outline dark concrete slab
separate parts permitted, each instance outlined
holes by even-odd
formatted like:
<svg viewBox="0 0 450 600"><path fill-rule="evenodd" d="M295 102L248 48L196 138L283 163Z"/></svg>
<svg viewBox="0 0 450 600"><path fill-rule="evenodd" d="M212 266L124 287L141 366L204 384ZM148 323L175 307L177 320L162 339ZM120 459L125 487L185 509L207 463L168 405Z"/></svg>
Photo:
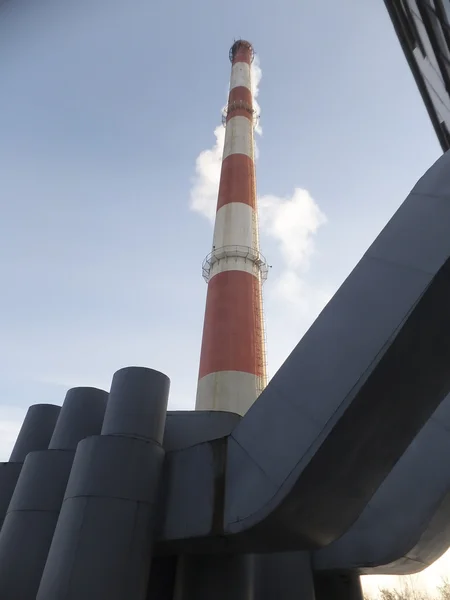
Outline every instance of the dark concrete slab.
<svg viewBox="0 0 450 600"><path fill-rule="evenodd" d="M235 413L220 411L209 411L168 411L167 416L163 444L166 452L190 447L197 444L225 437L231 433L234 428L240 421L242 417Z"/></svg>

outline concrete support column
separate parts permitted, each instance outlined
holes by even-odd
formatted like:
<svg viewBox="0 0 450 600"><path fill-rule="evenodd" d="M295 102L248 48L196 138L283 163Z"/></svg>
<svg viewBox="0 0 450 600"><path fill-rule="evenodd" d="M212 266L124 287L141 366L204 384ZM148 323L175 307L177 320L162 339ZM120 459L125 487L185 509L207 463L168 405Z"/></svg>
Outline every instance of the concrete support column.
<svg viewBox="0 0 450 600"><path fill-rule="evenodd" d="M169 557L163 556L165 557L155 557L152 561L148 586L147 595L147 600L174 600L174 595L178 558L177 556Z"/></svg>
<svg viewBox="0 0 450 600"><path fill-rule="evenodd" d="M106 392L92 388L74 388L68 392L49 444L52 449L29 453L22 468L0 535L0 597L4 600L35 600L38 588L54 532L72 466L77 443L84 437L100 432L108 396Z"/></svg>
<svg viewBox="0 0 450 600"><path fill-rule="evenodd" d="M314 573L315 590L316 600L363 600L363 593L359 574L351 571L343 571L329 572L324 571Z"/></svg>
<svg viewBox="0 0 450 600"><path fill-rule="evenodd" d="M169 379L161 373L148 369L132 367L118 371L114 376L101 435L85 439L78 446L61 511L36 599L43 600L146 600L158 490L164 455L162 445L169 387Z"/></svg>
<svg viewBox="0 0 450 600"><path fill-rule="evenodd" d="M31 452L47 448L54 430L60 411L61 407L49 404L40 404L31 406L28 410L12 451L9 462L0 463L0 530L1 528L9 505L26 457Z"/></svg>
<svg viewBox="0 0 450 600"><path fill-rule="evenodd" d="M287 553L255 555L255 600L314 600L315 596L313 576L311 565L310 554L306 552L291 552ZM330 598L324 600L332 600Z"/></svg>
<svg viewBox="0 0 450 600"><path fill-rule="evenodd" d="M183 555L179 560L174 598L176 600L254 600L254 555ZM148 600L159 600L152 598Z"/></svg>

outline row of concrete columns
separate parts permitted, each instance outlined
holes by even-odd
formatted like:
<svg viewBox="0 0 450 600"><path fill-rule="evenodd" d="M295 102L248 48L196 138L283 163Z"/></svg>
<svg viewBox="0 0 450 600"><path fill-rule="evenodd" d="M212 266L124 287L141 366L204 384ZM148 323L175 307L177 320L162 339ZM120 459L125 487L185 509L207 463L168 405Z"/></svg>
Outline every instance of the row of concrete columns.
<svg viewBox="0 0 450 600"><path fill-rule="evenodd" d="M313 573L309 553L305 552L254 555L185 555L181 557L160 557L153 560L147 596L147 600L364 600L359 575L353 572L331 572Z"/></svg>
<svg viewBox="0 0 450 600"><path fill-rule="evenodd" d="M113 379L110 393L93 388L75 388L69 391L62 408L51 405L37 405L30 408L9 461L0 466L0 520L4 522L0 532L0 599L5 600L125 600L145 600L150 569L156 502L164 457L163 442L169 386L169 380L165 375L149 369L127 368L117 372Z"/></svg>
<svg viewBox="0 0 450 600"><path fill-rule="evenodd" d="M29 410L8 463L0 464L0 596L4 600L210 600L362 600L359 576L350 574L312 574L309 553L289 553L265 555L187 555L152 559L153 534L157 512L159 487L164 458L163 442L169 386L169 378L151 369L127 368L114 374L110 393L94 388L75 388L69 391L62 407L51 405L35 405Z"/></svg>

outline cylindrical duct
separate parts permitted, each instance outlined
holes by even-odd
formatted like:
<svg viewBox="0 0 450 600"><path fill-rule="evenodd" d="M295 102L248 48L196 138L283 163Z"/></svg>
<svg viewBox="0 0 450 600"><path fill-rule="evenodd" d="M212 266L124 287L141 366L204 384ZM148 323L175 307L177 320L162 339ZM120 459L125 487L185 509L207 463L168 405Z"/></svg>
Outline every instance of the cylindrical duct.
<svg viewBox="0 0 450 600"><path fill-rule="evenodd" d="M163 373L150 369L138 367L127 367L116 372L113 377L108 405L101 433L105 435L119 435L153 441L161 444L163 440L170 380Z"/></svg>
<svg viewBox="0 0 450 600"><path fill-rule="evenodd" d="M57 422L49 444L49 449L75 451L78 444L81 440L92 435L97 435L100 433L108 400L108 393L100 389L89 387L78 387L68 390Z"/></svg>
<svg viewBox="0 0 450 600"><path fill-rule="evenodd" d="M49 404L38 404L30 407L28 410L10 457L10 461L6 463L0 463L0 530L2 525L22 468L26 456L31 452L47 448L53 432L61 407Z"/></svg>
<svg viewBox="0 0 450 600"><path fill-rule="evenodd" d="M47 449L62 407L50 404L37 404L29 407L10 457L9 462L23 462L29 452Z"/></svg>
<svg viewBox="0 0 450 600"><path fill-rule="evenodd" d="M112 600L145 600L150 569L153 532L160 476L164 457L162 443L169 384L168 379L160 373L149 369L131 368L121 370L114 376L104 422L102 435L85 439L78 446L66 493L37 596L37 600L98 600L103 597Z"/></svg>
<svg viewBox="0 0 450 600"><path fill-rule="evenodd" d="M49 445L54 449L29 453L26 459L11 500L0 536L0 599L5 600L35 600L38 588L54 532L73 462L76 444L87 435L100 432L108 396L107 392L93 388L75 388L68 391Z"/></svg>

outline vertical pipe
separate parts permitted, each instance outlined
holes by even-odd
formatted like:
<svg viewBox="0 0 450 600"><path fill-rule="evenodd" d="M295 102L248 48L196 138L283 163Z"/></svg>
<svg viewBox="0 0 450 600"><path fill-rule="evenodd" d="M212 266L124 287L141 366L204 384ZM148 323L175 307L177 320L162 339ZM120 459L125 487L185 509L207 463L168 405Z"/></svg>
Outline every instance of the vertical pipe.
<svg viewBox="0 0 450 600"><path fill-rule="evenodd" d="M35 600L40 581L58 518L78 442L85 437L100 432L108 394L104 391L93 388L75 388L68 391L47 450L42 450L29 453L26 458L6 515L3 527L0 533L0 597L4 600Z"/></svg>
<svg viewBox="0 0 450 600"><path fill-rule="evenodd" d="M26 457L29 452L47 449L62 407L50 404L37 404L29 407L10 457L9 462L19 462L23 463Z"/></svg>
<svg viewBox="0 0 450 600"><path fill-rule="evenodd" d="M150 568L156 505L164 454L162 443L170 380L165 375L150 369L132 367L119 371L114 375L101 435L85 439L78 445L64 500L36 600L145 600Z"/></svg>
<svg viewBox="0 0 450 600"><path fill-rule="evenodd" d="M0 463L0 530L2 525L15 488L23 466L23 462L29 453L47 448L60 412L60 406L48 404L39 404L29 407L11 454L9 462Z"/></svg>

